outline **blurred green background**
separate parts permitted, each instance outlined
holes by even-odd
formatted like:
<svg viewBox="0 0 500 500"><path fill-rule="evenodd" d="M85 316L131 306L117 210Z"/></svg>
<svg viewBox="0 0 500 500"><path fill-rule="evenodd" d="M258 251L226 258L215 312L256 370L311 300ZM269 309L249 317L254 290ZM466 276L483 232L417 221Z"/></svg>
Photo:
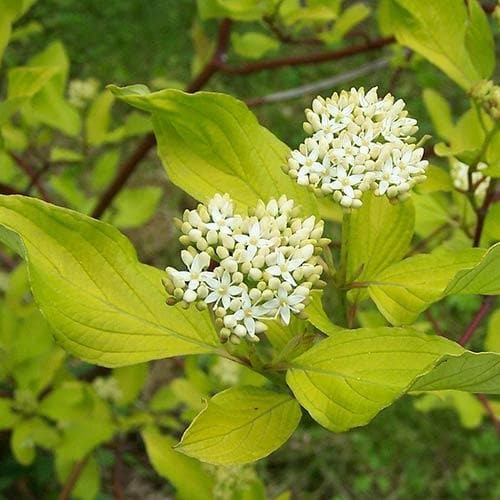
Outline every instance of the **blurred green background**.
<svg viewBox="0 0 500 500"><path fill-rule="evenodd" d="M288 444L258 466L271 496L289 488L301 499L421 499L491 499L500 498L500 443L490 422L486 419L479 429L469 430L463 428L455 411L443 410L426 414L413 410L413 399L407 397L380 415L367 427L341 435L335 435L304 419L305 423ZM159 86L176 82L180 85L190 80L193 45L191 34L195 13L195 0L40 0L25 19L40 22L44 29L27 40L13 44L5 54L9 66L20 64L55 38L62 40L71 56L71 78L95 77L103 84L147 83ZM420 97L423 87L435 87L452 102L457 116L465 108L464 95L437 70L416 56L407 68L383 70L343 86L380 86L382 93L390 90L406 100L410 113L418 119L423 133L430 132L430 124ZM343 73L379 56L371 53L338 62L268 71L249 76L217 76L210 82L209 89L227 92L241 98L255 97ZM134 176L132 184L152 180L166 189L161 211L146 226L128 233L144 261L163 266L171 262L176 249L168 222L188 200L165 179L164 171L153 157ZM302 139L301 125L303 112L313 96L306 97L256 109L260 121L292 147ZM28 478L34 492L39 484L46 484L51 467L49 454L39 453L37 460L28 471L11 460L0 460L0 485L17 477ZM170 490L131 456L130 471L141 478L143 489L138 493L129 492L127 498L167 498ZM468 321L471 304L458 303L445 326L450 329ZM383 53L401 59L404 55L387 48ZM209 34L215 33L216 23L208 27ZM301 49L286 47L287 54ZM239 61L233 53L229 60Z"/></svg>

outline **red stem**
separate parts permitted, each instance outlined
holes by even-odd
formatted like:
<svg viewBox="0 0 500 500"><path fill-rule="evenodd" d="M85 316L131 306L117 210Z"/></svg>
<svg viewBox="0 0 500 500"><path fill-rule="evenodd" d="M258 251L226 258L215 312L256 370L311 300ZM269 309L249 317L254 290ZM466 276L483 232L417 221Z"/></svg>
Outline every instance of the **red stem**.
<svg viewBox="0 0 500 500"><path fill-rule="evenodd" d="M9 195L18 194L22 194L17 191L17 190L10 186L6 184L0 182L0 194Z"/></svg>
<svg viewBox="0 0 500 500"><path fill-rule="evenodd" d="M76 484L89 458L88 454L87 456L82 459L76 463L66 481L61 492L58 497L58 500L66 500L70 499L72 491Z"/></svg>
<svg viewBox="0 0 500 500"><path fill-rule="evenodd" d="M463 346L467 344L470 340L476 331L481 322L484 318L489 312L493 305L495 298L492 296L485 296L480 308L477 312L475 316L472 320L464 333L457 342Z"/></svg>
<svg viewBox="0 0 500 500"><path fill-rule="evenodd" d="M220 64L219 69L222 73L231 74L243 75L276 68L320 63L337 60L384 47L395 42L395 37L386 37L362 44L344 48L339 50L327 52L313 53L299 55L272 59L234 66L226 64Z"/></svg>
<svg viewBox="0 0 500 500"><path fill-rule="evenodd" d="M9 153L11 157L19 168L31 179L31 183L35 185L39 191L40 195L44 201L50 201L48 194L43 185L38 178L37 173L30 164L21 157L13 153Z"/></svg>
<svg viewBox="0 0 500 500"><path fill-rule="evenodd" d="M487 397L483 394L477 394L476 396L483 406L491 419L493 423L498 434L500 434L500 420L496 415L490 402Z"/></svg>

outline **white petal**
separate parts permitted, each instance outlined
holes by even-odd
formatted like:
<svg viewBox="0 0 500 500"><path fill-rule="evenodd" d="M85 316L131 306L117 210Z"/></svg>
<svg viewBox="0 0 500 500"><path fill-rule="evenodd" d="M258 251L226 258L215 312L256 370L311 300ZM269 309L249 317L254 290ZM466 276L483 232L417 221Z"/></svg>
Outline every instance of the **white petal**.
<svg viewBox="0 0 500 500"><path fill-rule="evenodd" d="M288 325L290 321L290 309L287 307L281 307L279 312L282 320L284 324Z"/></svg>

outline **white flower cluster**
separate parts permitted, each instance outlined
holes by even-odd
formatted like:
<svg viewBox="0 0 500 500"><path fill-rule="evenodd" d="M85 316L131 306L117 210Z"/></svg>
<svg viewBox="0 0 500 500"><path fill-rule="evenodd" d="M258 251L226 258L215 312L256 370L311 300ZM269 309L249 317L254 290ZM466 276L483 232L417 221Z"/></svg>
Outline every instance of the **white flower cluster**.
<svg viewBox="0 0 500 500"><path fill-rule="evenodd" d="M477 200L481 202L485 196L491 181L490 177L484 175L482 171L489 167L485 162L479 162L475 170L471 174L471 178L474 194ZM454 158L451 161L451 175L454 187L460 191L469 191L469 170L470 166Z"/></svg>
<svg viewBox="0 0 500 500"><path fill-rule="evenodd" d="M319 96L312 101L312 109L307 109L304 129L310 136L293 152L283 169L300 185L307 186L319 195L330 195L344 207L360 207L363 192L370 191L379 196L385 195L389 198L404 198L412 187L426 179L425 172L428 162L423 159L424 149L416 146L413 135L417 132L416 120L408 117L404 101L395 99L389 93L382 99L378 99L376 87L365 93L363 88L337 93L326 99Z"/></svg>
<svg viewBox="0 0 500 500"><path fill-rule="evenodd" d="M97 93L99 86L99 82L93 78L89 78L85 80L74 79L70 81L68 88L68 99L70 103L76 107L81 108L85 107L88 102L94 98Z"/></svg>
<svg viewBox="0 0 500 500"><path fill-rule="evenodd" d="M314 216L304 219L297 217L298 210L293 201L283 196L278 200L272 199L266 204L260 200L247 216L235 214L233 202L228 195L217 195L206 205L200 204L195 211L185 210L182 221L178 219L176 223L183 234L179 240L187 249L181 251L181 257L187 269L181 271L168 266L165 287L170 296L166 304L173 305L180 302L185 308L194 302L200 311L210 306L214 312L215 323L222 339L238 343L240 338L246 337L252 341L259 341L258 334L268 329L263 320L278 318L285 324L289 324L292 313L304 317L303 311L309 300L310 288L324 286L320 278L323 269L318 256L330 240L323 238L323 221L316 221Z"/></svg>

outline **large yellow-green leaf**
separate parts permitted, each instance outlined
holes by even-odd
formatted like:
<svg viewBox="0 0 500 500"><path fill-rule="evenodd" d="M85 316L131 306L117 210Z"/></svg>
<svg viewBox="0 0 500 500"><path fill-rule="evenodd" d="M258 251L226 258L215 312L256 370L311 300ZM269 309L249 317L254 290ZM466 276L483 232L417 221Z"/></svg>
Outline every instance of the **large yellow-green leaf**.
<svg viewBox="0 0 500 500"><path fill-rule="evenodd" d="M446 290L446 294L473 294L496 295L500 294L500 243L497 243L486 252L479 263L470 269L465 269L457 274Z"/></svg>
<svg viewBox="0 0 500 500"><path fill-rule="evenodd" d="M188 455L209 463L224 465L245 463L255 461L268 455L287 441L299 423L301 416L300 408L296 401L287 394L250 386L243 386L228 389L211 398L206 407L193 421L182 437L177 449Z"/></svg>
<svg viewBox="0 0 500 500"><path fill-rule="evenodd" d="M386 319L394 325L412 324L421 312L446 294L445 289L459 271L470 268L477 264L485 251L481 249L468 249L460 252L442 252L435 254L426 254L410 257L392 265L373 277L368 288L370 296Z"/></svg>
<svg viewBox="0 0 500 500"><path fill-rule="evenodd" d="M121 89L111 88L117 97L152 114L153 125L158 144L158 150L169 177L174 183L197 199L203 201L219 192L228 192L241 208L254 205L257 200L286 195L301 204L306 214L317 214L317 206L314 196L282 172L280 166L286 162L289 148L266 129L260 125L244 103L228 95L205 92L190 94L177 90L166 90L149 94L144 86L134 86Z"/></svg>
<svg viewBox="0 0 500 500"><path fill-rule="evenodd" d="M431 371L418 378L412 386L410 390L419 391L436 391L452 389L477 393L500 394L500 353L480 352L482 353L473 353L469 351L465 351L459 356L451 355L447 355L442 358L437 366Z"/></svg>
<svg viewBox="0 0 500 500"><path fill-rule="evenodd" d="M352 212L347 239L348 250L347 257L347 283L355 281L367 281L391 264L399 260L406 254L413 234L415 215L411 200L402 203L392 204L384 197L377 197L367 193L363 199L363 207ZM361 291L355 290L350 293L350 297L354 302L364 295Z"/></svg>
<svg viewBox="0 0 500 500"><path fill-rule="evenodd" d="M57 207L35 199L18 196L0 196L0 240L9 245L28 261L32 291L39 306L61 345L76 356L94 363L109 366L117 366L170 356L208 352L217 345L216 335L207 314L168 307L164 303L165 298L161 283L162 272L140 263L130 242L117 230L111 226L73 211Z"/></svg>
<svg viewBox="0 0 500 500"><path fill-rule="evenodd" d="M180 500L204 500L212 498L213 480L211 476L201 463L194 459L177 452L173 448L175 444L174 438L159 432L159 430L153 427L148 427L142 431L142 437L146 446L147 455L153 467L158 474L169 481L177 489L177 494L176 498Z"/></svg>
<svg viewBox="0 0 500 500"><path fill-rule="evenodd" d="M458 345L441 337L425 335L409 328L397 328L382 327L369 329L344 330L321 342L294 360L287 374L287 382L299 402L320 424L333 431L339 432L368 423L377 413L392 403L404 393L417 377L429 371L446 355L459 355L466 351Z"/></svg>
<svg viewBox="0 0 500 500"><path fill-rule="evenodd" d="M438 67L463 88L467 89L480 79L491 77L495 63L493 39L487 18L477 0L471 0L466 3L461 0L436 1L432 0L391 0L391 26L399 42L418 52Z"/></svg>

